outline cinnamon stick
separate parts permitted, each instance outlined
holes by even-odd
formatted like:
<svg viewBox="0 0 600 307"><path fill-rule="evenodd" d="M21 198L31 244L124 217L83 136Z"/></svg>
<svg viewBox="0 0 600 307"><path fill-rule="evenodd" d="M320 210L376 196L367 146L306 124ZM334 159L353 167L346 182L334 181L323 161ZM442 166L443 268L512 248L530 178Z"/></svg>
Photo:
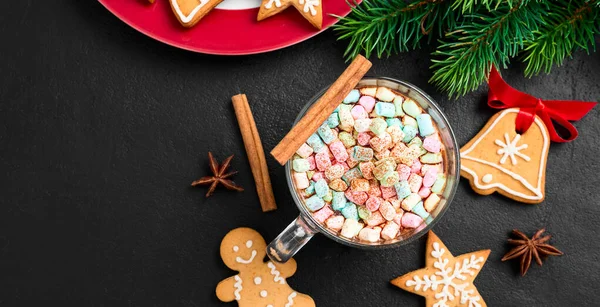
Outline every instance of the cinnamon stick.
<svg viewBox="0 0 600 307"><path fill-rule="evenodd" d="M357 84L371 67L372 63L359 54L342 74L331 86L317 102L313 105L303 117L288 133L270 153L282 166L286 163L309 137L316 131Z"/></svg>
<svg viewBox="0 0 600 307"><path fill-rule="evenodd" d="M240 94L232 97L232 101L236 116L240 129L247 154L251 169L255 182L257 192L263 213L277 209L273 193L265 156L262 144L245 94Z"/></svg>

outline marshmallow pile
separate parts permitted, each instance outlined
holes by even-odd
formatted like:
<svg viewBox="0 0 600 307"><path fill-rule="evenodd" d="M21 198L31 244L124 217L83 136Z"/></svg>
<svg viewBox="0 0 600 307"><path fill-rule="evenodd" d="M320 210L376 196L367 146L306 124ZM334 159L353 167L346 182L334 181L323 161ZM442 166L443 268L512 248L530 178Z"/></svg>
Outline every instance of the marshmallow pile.
<svg viewBox="0 0 600 307"><path fill-rule="evenodd" d="M373 243L396 239L402 232L416 228L432 220L431 214L438 205L446 184L444 161L444 147L436 126L431 117L414 101L385 87L365 87L352 91L322 125L298 150L292 161L292 175L295 186L315 220L342 237Z"/></svg>

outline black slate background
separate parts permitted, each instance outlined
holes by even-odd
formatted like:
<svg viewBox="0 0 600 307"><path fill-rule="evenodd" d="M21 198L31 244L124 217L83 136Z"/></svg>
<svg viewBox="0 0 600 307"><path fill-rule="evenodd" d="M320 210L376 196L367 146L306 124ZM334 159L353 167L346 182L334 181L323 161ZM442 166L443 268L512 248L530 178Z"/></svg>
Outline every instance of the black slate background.
<svg viewBox="0 0 600 307"><path fill-rule="evenodd" d="M0 266L0 306L234 306L220 303L213 294L217 282L234 274L221 262L218 251L221 238L231 229L241 226L256 228L269 242L298 214L285 182L284 171L271 157L268 161L279 210L262 214L229 97L237 93L247 93L266 150L272 149L288 130L298 111L313 94L336 79L346 65L342 59L345 42L337 43L331 30L296 46L267 54L237 57L208 56L178 50L149 39L122 23L95 1L4 1L0 2ZM492 254L475 283L489 306L598 306L600 206L597 188L599 182L600 108L595 109L576 125L582 134L574 143L551 145L546 180L547 200L539 206L523 205L496 195L485 197L473 193L466 181L460 183L455 200L435 230L455 255L488 247ZM370 252L344 247L318 235L295 257L300 268L288 282L297 290L311 295L319 306L424 306L424 299L391 286L387 281L424 265L424 240L393 250ZM433 95L448 115L461 145L476 134L494 112L485 105L486 86L454 102L428 84L430 62L425 50L374 61L372 74L408 80ZM502 73L511 84L534 95L555 99L600 100L600 54L578 53L562 67L553 69L552 74L529 79L522 77L523 65L516 64ZM525 278L517 277L518 265L499 261L508 248L504 241L512 227L531 233L544 226L554 237L552 241L566 255L549 259L542 268L534 264ZM213 151L219 159L235 153L233 167L241 172L235 179L248 190L238 194L221 190L208 200L204 198L205 189L188 187L190 182L208 172L206 152Z"/></svg>

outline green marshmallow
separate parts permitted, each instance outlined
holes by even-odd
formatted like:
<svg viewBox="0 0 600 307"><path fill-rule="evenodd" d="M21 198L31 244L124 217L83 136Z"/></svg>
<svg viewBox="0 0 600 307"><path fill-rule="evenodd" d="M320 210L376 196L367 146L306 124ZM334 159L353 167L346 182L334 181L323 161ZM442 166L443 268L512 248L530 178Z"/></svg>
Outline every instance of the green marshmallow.
<svg viewBox="0 0 600 307"><path fill-rule="evenodd" d="M381 118L374 118L371 123L370 127L370 130L378 136L380 136L384 133L386 128L387 128L387 124L385 120Z"/></svg>
<svg viewBox="0 0 600 307"><path fill-rule="evenodd" d="M446 178L444 174L438 174L437 178L431 189L432 192L437 194L441 194L445 186L446 182Z"/></svg>
<svg viewBox="0 0 600 307"><path fill-rule="evenodd" d="M292 163L292 167L294 171L299 172L306 172L308 171L310 167L309 163L307 159L300 158L298 159L294 159Z"/></svg>
<svg viewBox="0 0 600 307"><path fill-rule="evenodd" d="M357 209L359 217L360 218L364 220L367 220L371 215L371 211L369 210L364 206L358 206L358 209Z"/></svg>
<svg viewBox="0 0 600 307"><path fill-rule="evenodd" d="M411 100L412 99L407 99L403 104L403 109L405 113L413 117L415 117L420 114L422 113L420 108L415 101Z"/></svg>
<svg viewBox="0 0 600 307"><path fill-rule="evenodd" d="M356 145L356 139L349 133L345 131L343 131L339 133L338 137L345 147L348 148Z"/></svg>
<svg viewBox="0 0 600 307"><path fill-rule="evenodd" d="M404 116L405 114L402 107L404 100L405 99L401 96L396 96L393 101L393 103L395 107L395 116Z"/></svg>
<svg viewBox="0 0 600 307"><path fill-rule="evenodd" d="M442 162L443 158L441 153L428 153L420 157L420 159L421 163L426 164L436 164Z"/></svg>

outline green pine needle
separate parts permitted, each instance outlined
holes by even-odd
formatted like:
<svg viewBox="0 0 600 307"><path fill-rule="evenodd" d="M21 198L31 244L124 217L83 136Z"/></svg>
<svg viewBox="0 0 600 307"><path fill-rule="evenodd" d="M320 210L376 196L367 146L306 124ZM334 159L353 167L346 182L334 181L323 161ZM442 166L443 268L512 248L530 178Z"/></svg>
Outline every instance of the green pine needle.
<svg viewBox="0 0 600 307"><path fill-rule="evenodd" d="M526 62L525 74L530 77L539 74L542 70L549 74L553 65L561 66L566 58L571 56L573 52L579 49L585 50L589 54L590 49L595 51L595 40L594 36L600 34L600 1L579 1L571 1L567 6L558 5L554 3L549 4L550 8L545 25L538 30L534 31L532 39L526 42L524 62Z"/></svg>

